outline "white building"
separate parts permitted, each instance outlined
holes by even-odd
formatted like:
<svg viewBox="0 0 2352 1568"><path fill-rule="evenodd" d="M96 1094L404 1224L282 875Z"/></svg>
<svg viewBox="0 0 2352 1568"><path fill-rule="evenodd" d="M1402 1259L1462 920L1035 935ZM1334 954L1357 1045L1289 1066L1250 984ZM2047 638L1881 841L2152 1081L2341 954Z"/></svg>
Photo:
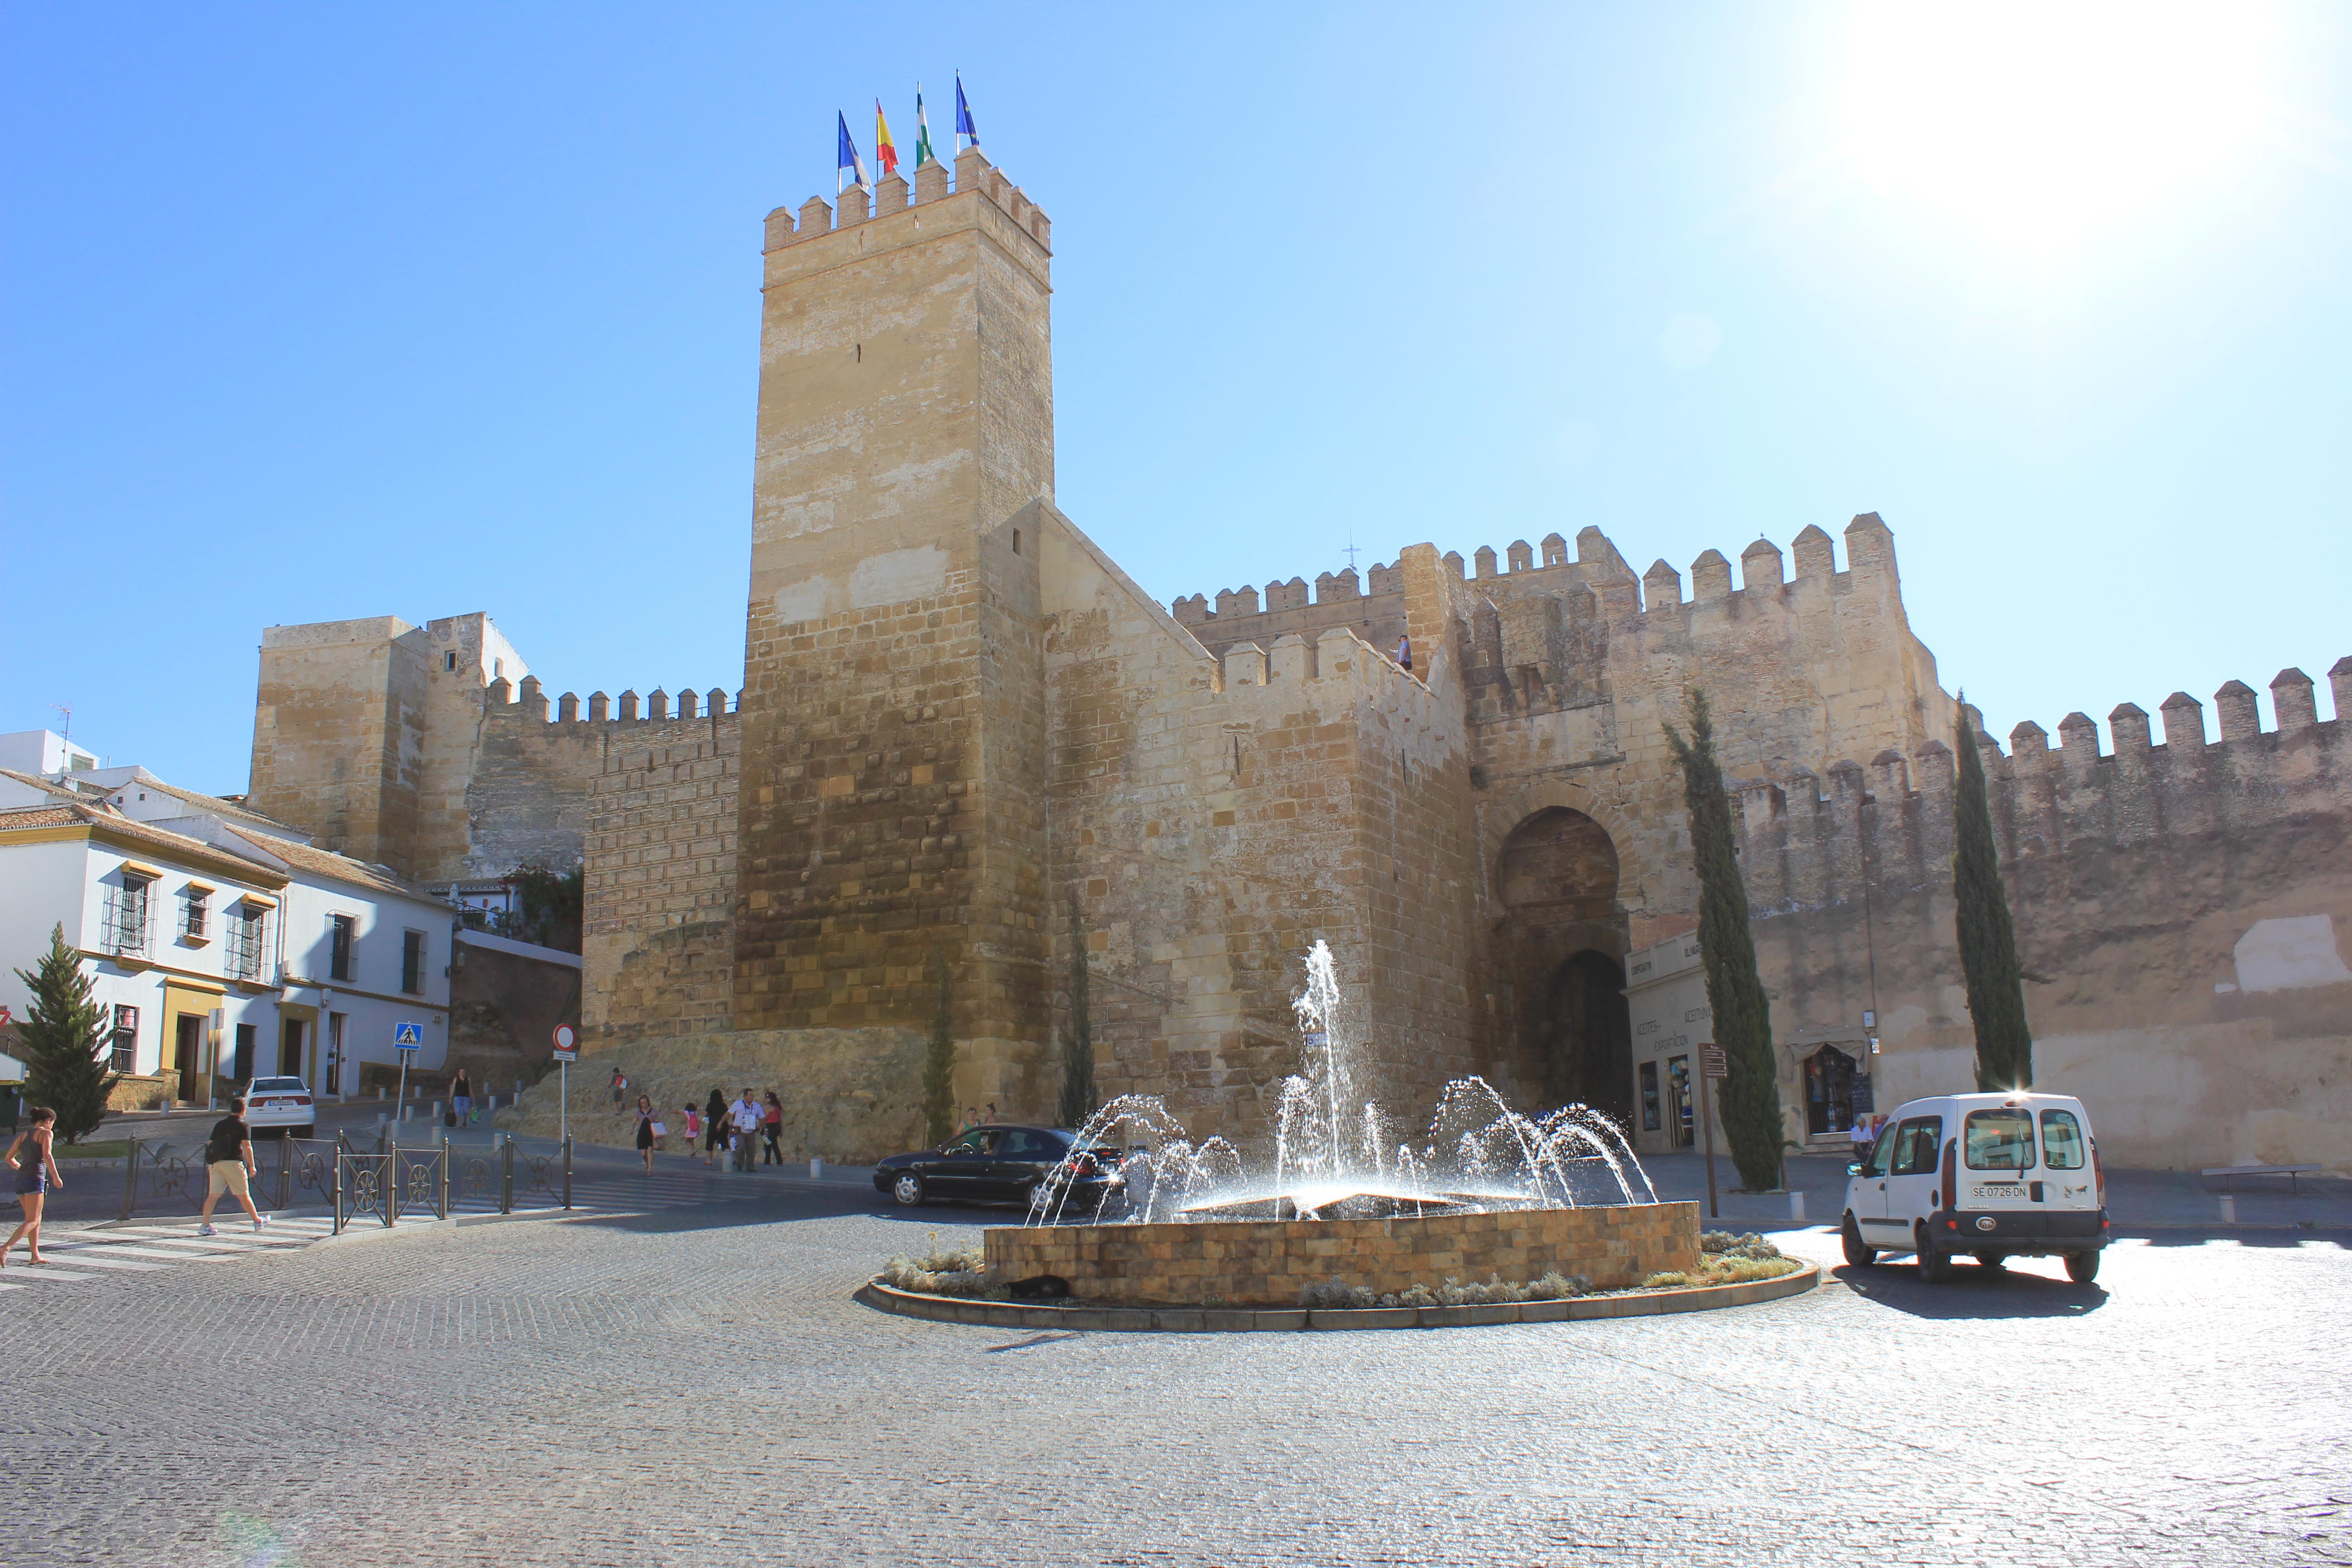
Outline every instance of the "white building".
<svg viewBox="0 0 2352 1568"><path fill-rule="evenodd" d="M99 759L55 732L41 730L0 734L0 769L36 775L83 773L97 768Z"/></svg>
<svg viewBox="0 0 2352 1568"><path fill-rule="evenodd" d="M363 1063L398 1064L397 1026L415 1025L422 1045L409 1065L435 1071L446 1060L452 910L381 868L310 847L299 831L247 812L238 803L180 789L136 768L89 772L60 781L0 769L0 972L34 966L60 923L93 973L99 1000L116 1022L115 1070L152 1079L146 1099L169 1090L201 1103L211 1080L298 1072L320 1093L356 1092ZM21 1015L30 1003L21 981L0 973L0 1004ZM21 1064L0 1057L0 1072L21 1077Z"/></svg>

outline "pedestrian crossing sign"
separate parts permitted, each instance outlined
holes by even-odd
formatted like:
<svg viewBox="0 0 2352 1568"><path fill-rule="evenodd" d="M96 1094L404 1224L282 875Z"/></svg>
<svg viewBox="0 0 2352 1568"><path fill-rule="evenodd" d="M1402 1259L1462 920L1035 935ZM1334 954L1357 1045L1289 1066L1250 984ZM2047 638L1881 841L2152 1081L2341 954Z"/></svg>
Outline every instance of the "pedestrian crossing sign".
<svg viewBox="0 0 2352 1568"><path fill-rule="evenodd" d="M413 1022L395 1022L395 1047L404 1051L420 1049L422 1043L422 1032L420 1024Z"/></svg>

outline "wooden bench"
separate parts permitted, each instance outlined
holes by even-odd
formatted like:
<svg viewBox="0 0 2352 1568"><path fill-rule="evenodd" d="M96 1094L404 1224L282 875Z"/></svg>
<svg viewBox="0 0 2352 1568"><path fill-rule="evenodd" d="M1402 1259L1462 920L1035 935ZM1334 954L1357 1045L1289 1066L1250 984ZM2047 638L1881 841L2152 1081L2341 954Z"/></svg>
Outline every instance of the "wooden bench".
<svg viewBox="0 0 2352 1568"><path fill-rule="evenodd" d="M2273 1164L2246 1163L2233 1166L2205 1168L2200 1173L2205 1177L2233 1177L2246 1175L2264 1175L2285 1174L2289 1176L2291 1192L2298 1191L2296 1184L2300 1174L2319 1173L2325 1170L2325 1166L2318 1164Z"/></svg>

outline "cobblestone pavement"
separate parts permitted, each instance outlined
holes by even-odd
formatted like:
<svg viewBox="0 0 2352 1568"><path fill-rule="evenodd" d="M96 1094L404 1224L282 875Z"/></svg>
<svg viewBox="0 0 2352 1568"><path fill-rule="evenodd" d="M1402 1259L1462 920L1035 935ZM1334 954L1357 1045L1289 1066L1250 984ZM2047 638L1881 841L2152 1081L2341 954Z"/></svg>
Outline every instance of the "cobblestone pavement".
<svg viewBox="0 0 2352 1568"><path fill-rule="evenodd" d="M1061 1334L940 1325L875 1314L847 1298L880 1258L1009 1216L973 1210L881 1211L869 1192L778 1185L751 1199L617 1215L363 1235L303 1249L21 1290L5 1296L10 1392L0 1415L10 1485L0 1500L0 1562L125 1565L907 1563L2352 1563L2352 1434L2341 1361L2352 1318L2352 1257L2336 1237L2119 1243L2093 1288L2035 1263L1932 1289L1891 1268L1844 1274L1809 1297L1737 1311L1619 1321L1425 1331L1221 1336ZM1835 1238L1817 1230L1782 1239L1829 1258Z"/></svg>

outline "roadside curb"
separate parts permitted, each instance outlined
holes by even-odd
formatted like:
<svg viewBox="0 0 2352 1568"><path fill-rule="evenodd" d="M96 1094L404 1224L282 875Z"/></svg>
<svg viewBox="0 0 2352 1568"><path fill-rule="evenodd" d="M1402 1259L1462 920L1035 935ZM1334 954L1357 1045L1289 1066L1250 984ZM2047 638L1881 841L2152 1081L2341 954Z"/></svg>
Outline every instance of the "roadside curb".
<svg viewBox="0 0 2352 1568"><path fill-rule="evenodd" d="M907 1292L872 1279L855 1292L852 1299L876 1310L913 1318L992 1327L1138 1332L1286 1331L1435 1328L1591 1321L1706 1310L1758 1304L1809 1293L1822 1282L1821 1266L1810 1263L1797 1272L1770 1279L1730 1285L1633 1292L1553 1301L1479 1306L1347 1310L1072 1307L1023 1305Z"/></svg>

